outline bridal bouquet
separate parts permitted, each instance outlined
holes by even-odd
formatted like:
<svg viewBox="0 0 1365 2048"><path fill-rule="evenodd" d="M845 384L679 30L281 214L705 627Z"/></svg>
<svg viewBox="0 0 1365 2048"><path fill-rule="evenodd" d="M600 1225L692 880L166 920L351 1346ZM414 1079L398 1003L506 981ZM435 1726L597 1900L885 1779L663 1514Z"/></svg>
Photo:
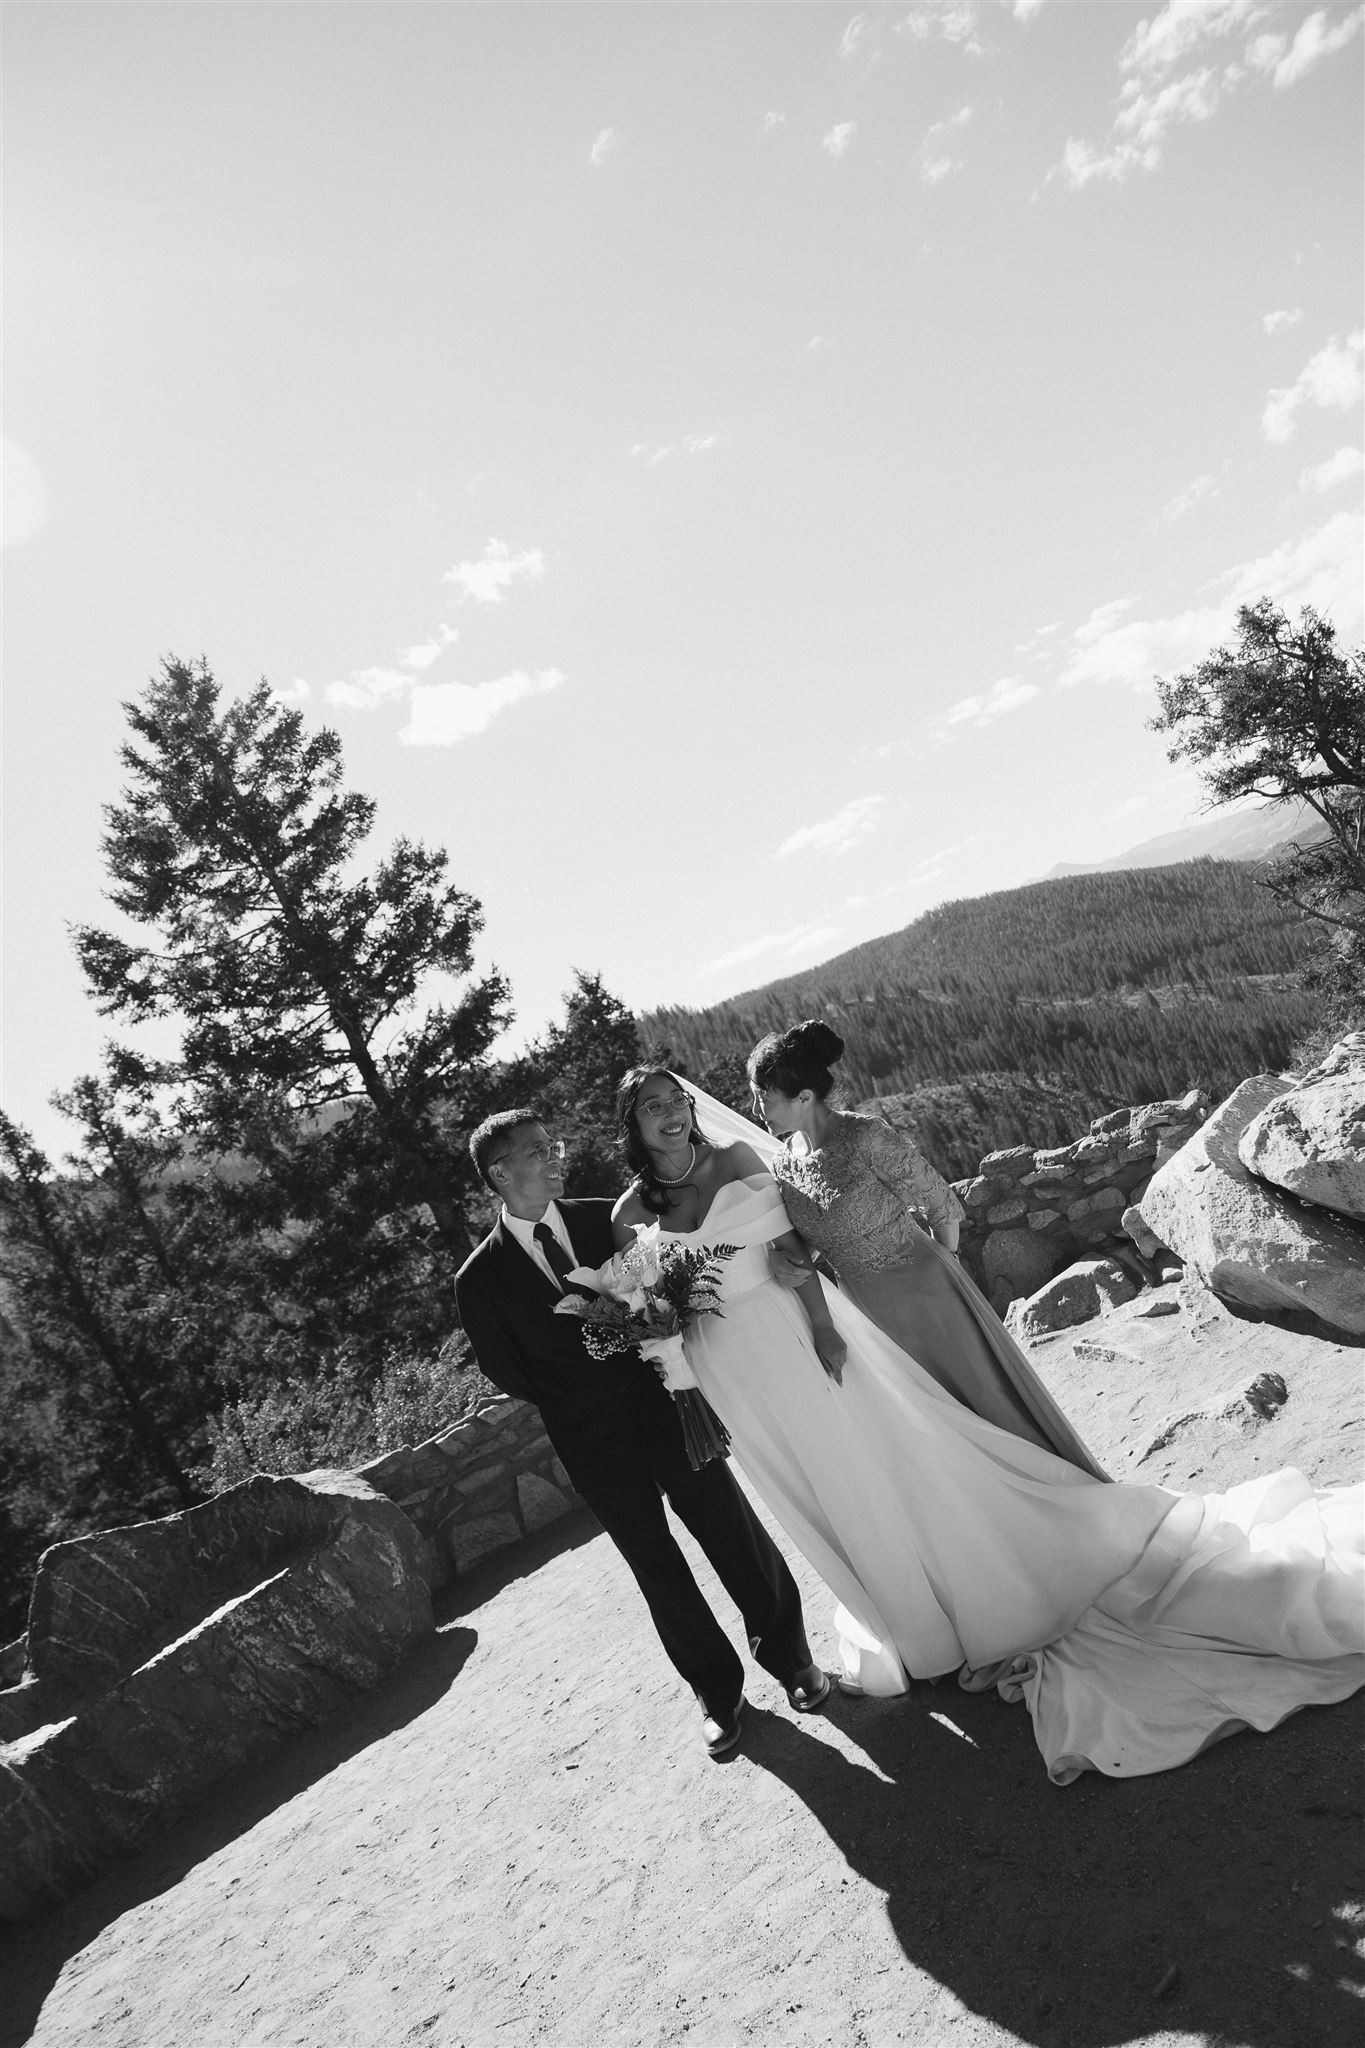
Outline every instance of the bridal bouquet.
<svg viewBox="0 0 1365 2048"><path fill-rule="evenodd" d="M739 1248L729 1243L694 1249L677 1244L656 1224L636 1227L636 1241L598 1269L574 1268L567 1279L594 1290L590 1293L566 1293L555 1312L582 1318L584 1344L592 1357L603 1359L635 1349L654 1366L677 1407L692 1468L728 1454L729 1434L701 1392L685 1354L686 1329L701 1315L720 1314L720 1266Z"/></svg>

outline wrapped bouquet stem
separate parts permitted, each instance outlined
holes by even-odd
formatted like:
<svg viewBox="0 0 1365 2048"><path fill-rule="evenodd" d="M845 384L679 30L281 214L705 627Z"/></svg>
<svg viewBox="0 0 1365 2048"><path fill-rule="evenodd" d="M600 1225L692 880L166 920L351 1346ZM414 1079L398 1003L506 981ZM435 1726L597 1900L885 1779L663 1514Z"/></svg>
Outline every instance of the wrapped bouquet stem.
<svg viewBox="0 0 1365 2048"><path fill-rule="evenodd" d="M585 1348L597 1359L635 1351L655 1369L678 1410L689 1460L694 1469L728 1453L729 1434L703 1395L686 1356L686 1330L702 1314L720 1314L720 1266L737 1248L728 1244L693 1250L671 1241L658 1224L636 1227L636 1241L599 1268L572 1270L568 1281L592 1291L566 1294L556 1310L583 1319Z"/></svg>

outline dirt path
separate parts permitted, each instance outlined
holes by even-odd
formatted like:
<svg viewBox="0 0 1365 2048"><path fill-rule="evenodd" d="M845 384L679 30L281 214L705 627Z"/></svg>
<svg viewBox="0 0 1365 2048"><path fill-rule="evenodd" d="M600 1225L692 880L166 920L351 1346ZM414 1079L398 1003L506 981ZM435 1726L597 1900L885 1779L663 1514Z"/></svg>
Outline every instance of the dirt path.
<svg viewBox="0 0 1365 2048"><path fill-rule="evenodd" d="M1235 1737L1180 1772L1121 1785L1091 1777L1063 1790L1045 1782L1024 1709L924 1685L899 1702L839 1702L827 1716L799 1720L766 1675L755 1672L743 1749L719 1766L700 1750L695 1712L657 1650L633 1586L609 1545L583 1515L465 1581L441 1611L439 1633L387 1687L253 1771L226 1782L171 1834L59 1913L4 1941L4 2048L266 2048L517 2048L689 2043L689 2048L875 2048L898 2041L972 2048L1226 2043L1226 2048L1326 2048L1358 2038L1365 1984L1365 1888L1351 1866L1361 1811L1355 1704L1300 1716L1269 1737ZM1246 1432L1234 1422L1185 1424L1136 1474L1209 1488L1293 1460L1324 1480L1359 1466L1361 1353L1216 1316L1200 1331L1189 1309L1156 1321L1120 1315L1042 1346L1039 1364L1113 1470L1130 1471L1166 1416L1200 1407L1248 1367L1283 1371L1292 1394L1279 1419ZM801 1570L816 1650L830 1649L829 1600ZM1104 1344L1137 1363L1075 1357L1075 1341Z"/></svg>

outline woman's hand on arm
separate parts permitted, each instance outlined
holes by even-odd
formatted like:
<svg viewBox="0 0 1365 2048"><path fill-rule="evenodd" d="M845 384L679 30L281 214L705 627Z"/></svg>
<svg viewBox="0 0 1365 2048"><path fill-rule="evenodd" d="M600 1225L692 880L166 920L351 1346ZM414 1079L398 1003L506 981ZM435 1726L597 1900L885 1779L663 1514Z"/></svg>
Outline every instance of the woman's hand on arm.
<svg viewBox="0 0 1365 2048"><path fill-rule="evenodd" d="M848 1348L833 1324L820 1278L813 1273L795 1289L801 1300L811 1327L812 1340L823 1369L836 1385L841 1383Z"/></svg>
<svg viewBox="0 0 1365 2048"><path fill-rule="evenodd" d="M789 1231L769 1242L768 1260L771 1276L783 1289L796 1290L812 1277L813 1267L810 1255L803 1241L795 1231Z"/></svg>

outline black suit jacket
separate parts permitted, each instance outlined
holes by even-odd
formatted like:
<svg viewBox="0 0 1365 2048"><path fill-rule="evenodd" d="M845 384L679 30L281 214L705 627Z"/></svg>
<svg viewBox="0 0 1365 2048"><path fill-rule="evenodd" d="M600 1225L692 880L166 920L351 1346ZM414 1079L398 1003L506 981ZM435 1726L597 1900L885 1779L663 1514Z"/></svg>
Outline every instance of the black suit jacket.
<svg viewBox="0 0 1365 2048"><path fill-rule="evenodd" d="M537 1404L554 1447L580 1490L591 1497L622 1457L653 1463L651 1451L675 1458L683 1447L674 1405L652 1368L632 1352L600 1361L592 1358L583 1343L581 1319L554 1313L561 1293L503 1226L501 1217L456 1275L456 1294L460 1319L483 1373L506 1393ZM611 1202L605 1197L557 1201L578 1264L597 1268L612 1255Z"/></svg>

